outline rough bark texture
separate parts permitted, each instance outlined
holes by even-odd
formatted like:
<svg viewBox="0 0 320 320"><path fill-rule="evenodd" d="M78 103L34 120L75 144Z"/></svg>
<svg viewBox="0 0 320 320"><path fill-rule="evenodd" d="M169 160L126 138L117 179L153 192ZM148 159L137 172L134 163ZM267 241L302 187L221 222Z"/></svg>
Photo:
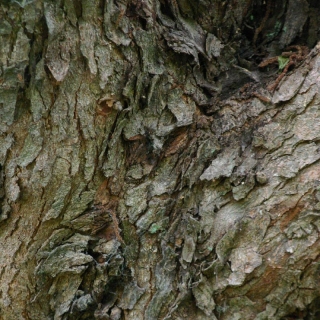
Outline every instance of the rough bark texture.
<svg viewBox="0 0 320 320"><path fill-rule="evenodd" d="M0 200L1 205L0 254L0 318L6 320L33 319L148 319L319 319L320 297L320 236L320 99L319 95L320 49L317 45L320 7L316 0L235 0L229 1L141 0L65 0L53 1L27 0L5 0L0 3Z"/></svg>

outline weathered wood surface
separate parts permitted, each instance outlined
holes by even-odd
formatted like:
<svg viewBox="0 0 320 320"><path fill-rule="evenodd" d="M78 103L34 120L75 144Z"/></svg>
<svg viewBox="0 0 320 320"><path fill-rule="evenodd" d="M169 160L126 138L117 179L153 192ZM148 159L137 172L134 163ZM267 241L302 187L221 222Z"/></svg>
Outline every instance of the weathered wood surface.
<svg viewBox="0 0 320 320"><path fill-rule="evenodd" d="M319 302L320 206L320 113L319 100L320 48L316 46L318 5L311 1L234 1L128 1L57 1L7 0L0 3L0 201L1 205L0 258L0 318L6 320L31 319L194 319L286 319L291 316L316 320ZM275 56L271 42L276 43L280 51L304 33L309 47L314 47L307 57L286 74L274 93L264 89L278 77L276 72L268 78L249 57L265 43L271 55Z"/></svg>

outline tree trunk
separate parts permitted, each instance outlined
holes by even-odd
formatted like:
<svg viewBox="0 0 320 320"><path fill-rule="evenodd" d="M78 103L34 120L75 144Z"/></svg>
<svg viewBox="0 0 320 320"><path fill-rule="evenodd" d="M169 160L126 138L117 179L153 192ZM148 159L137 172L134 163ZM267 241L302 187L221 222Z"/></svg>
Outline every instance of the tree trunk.
<svg viewBox="0 0 320 320"><path fill-rule="evenodd" d="M0 179L1 229L0 318L5 320L32 319L148 319L318 319L320 311L319 271L320 237L320 102L319 98L320 46L318 41L320 4L312 0L233 0L229 1L199 0L108 0L104 1L74 0L45 1L35 0L5 0L0 3Z"/></svg>

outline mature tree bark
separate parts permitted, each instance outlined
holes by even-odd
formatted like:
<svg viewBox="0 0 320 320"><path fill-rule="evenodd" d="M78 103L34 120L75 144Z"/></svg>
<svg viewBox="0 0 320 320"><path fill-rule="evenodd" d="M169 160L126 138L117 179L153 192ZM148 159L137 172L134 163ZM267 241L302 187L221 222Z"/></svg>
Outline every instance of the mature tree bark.
<svg viewBox="0 0 320 320"><path fill-rule="evenodd" d="M30 319L279 319L318 319L320 302L319 282L320 226L320 119L319 96L320 46L316 45L318 39L320 4L313 0L232 0L228 1L200 0L63 0L53 1L27 0L7 0L0 3L0 178L1 230L0 317L5 320Z"/></svg>

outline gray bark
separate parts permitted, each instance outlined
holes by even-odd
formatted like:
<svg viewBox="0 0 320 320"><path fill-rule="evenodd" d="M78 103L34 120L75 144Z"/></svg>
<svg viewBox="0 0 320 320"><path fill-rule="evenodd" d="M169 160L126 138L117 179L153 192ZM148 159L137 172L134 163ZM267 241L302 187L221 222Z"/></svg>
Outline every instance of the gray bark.
<svg viewBox="0 0 320 320"><path fill-rule="evenodd" d="M0 3L0 220L0 317L5 320L32 319L202 319L318 319L319 293L320 213L320 112L319 103L320 45L316 45L319 27L318 19L320 7L315 1L215 1L159 0L137 1L6 0ZM261 60L280 55L279 63L292 63L281 80L277 64L258 69ZM313 47L307 56L297 52L281 55L289 45ZM275 83L275 91L265 89Z"/></svg>

